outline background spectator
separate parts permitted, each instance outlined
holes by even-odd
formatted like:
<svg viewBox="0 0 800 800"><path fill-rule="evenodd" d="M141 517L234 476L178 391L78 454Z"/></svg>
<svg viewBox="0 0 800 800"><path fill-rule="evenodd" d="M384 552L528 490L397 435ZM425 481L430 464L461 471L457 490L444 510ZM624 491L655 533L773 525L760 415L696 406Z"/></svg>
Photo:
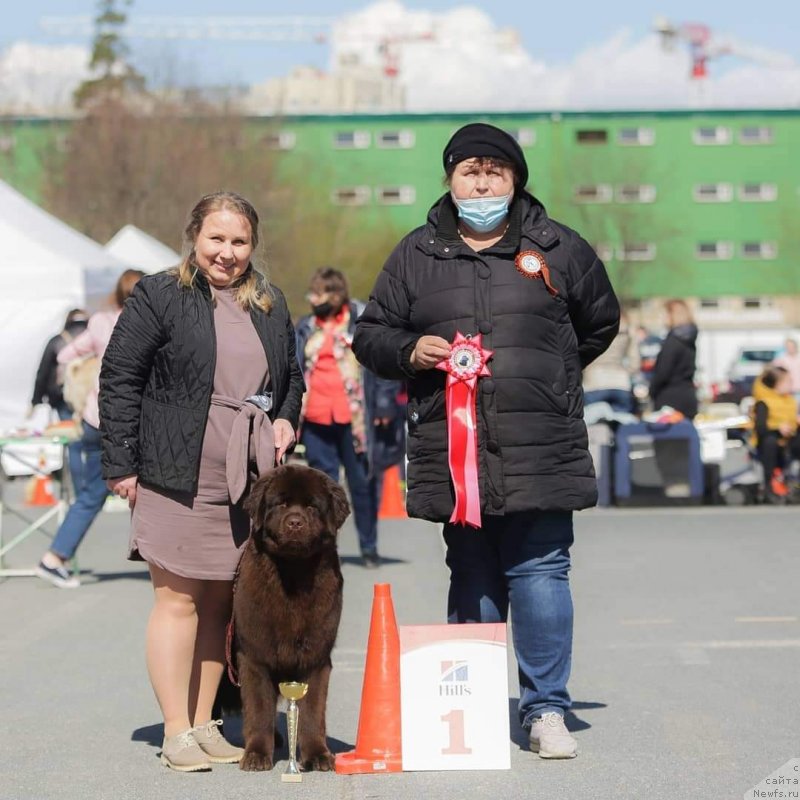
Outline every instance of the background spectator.
<svg viewBox="0 0 800 800"><path fill-rule="evenodd" d="M696 366L696 342L698 331L687 304L683 300L673 299L665 303L668 332L659 351L650 381L650 395L654 409L668 406L680 412L689 419L693 419L699 409L694 381Z"/></svg>
<svg viewBox="0 0 800 800"><path fill-rule="evenodd" d="M365 306L350 299L346 277L340 270L327 267L316 270L311 279L307 296L312 313L300 320L297 326L297 351L307 384L302 415L301 438L309 465L322 471L338 482L340 467L344 469L351 498L363 564L370 568L378 566L380 561L377 545L377 525L383 470L402 459L404 451L404 420L400 412L398 397L402 387L399 382L380 379L359 364L351 350L356 321Z"/></svg>

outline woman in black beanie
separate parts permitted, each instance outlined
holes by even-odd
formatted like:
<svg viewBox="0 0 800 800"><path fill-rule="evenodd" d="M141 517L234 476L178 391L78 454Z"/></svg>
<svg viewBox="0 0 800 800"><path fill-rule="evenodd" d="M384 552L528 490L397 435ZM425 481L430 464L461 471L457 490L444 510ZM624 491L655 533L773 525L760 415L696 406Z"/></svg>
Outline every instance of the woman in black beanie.
<svg viewBox="0 0 800 800"><path fill-rule="evenodd" d="M583 417L581 371L610 345L619 327L619 307L603 265L589 245L574 231L550 219L541 203L524 189L529 175L524 154L514 137L494 126L479 123L462 126L445 146L443 161L448 192L433 205L425 225L407 235L393 251L377 280L369 304L357 324L353 350L364 366L385 378L404 378L408 385L408 514L443 523L451 578L447 619L452 623L506 621L510 607L520 682L519 719L529 734L531 749L544 758L575 757L578 747L562 721L571 704L567 688L571 659L573 610L568 578L573 537L572 512L596 504L596 485ZM448 387L467 376L475 363L474 396L456 409L457 394ZM457 454L457 437L467 453L476 440L475 457ZM459 432L458 420L473 417Z"/></svg>

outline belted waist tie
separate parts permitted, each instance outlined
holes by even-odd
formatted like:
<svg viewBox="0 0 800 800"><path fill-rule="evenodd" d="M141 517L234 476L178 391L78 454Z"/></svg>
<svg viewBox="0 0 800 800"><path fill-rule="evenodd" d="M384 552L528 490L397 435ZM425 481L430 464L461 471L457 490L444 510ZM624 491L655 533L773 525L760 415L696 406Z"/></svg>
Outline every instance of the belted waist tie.
<svg viewBox="0 0 800 800"><path fill-rule="evenodd" d="M275 466L275 446L274 433L271 421L265 412L253 404L222 395L212 394L211 405L228 408L238 412L234 420L227 446L226 457L226 480L231 501L236 504L242 497L246 488L251 440L259 475Z"/></svg>

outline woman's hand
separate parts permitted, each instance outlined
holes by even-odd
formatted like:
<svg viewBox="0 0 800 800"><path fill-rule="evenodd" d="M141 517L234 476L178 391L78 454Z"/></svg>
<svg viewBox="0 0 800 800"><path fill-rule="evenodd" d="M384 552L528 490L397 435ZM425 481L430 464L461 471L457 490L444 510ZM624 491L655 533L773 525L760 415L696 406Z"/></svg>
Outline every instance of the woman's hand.
<svg viewBox="0 0 800 800"><path fill-rule="evenodd" d="M106 484L109 490L115 495L128 500L129 508L133 509L136 501L138 479L138 475L130 475L108 480Z"/></svg>
<svg viewBox="0 0 800 800"><path fill-rule="evenodd" d="M276 452L276 465L281 463L281 460L287 451L294 443L296 439L295 432L291 424L288 420L279 418L274 421L273 426L274 439Z"/></svg>
<svg viewBox="0 0 800 800"><path fill-rule="evenodd" d="M413 367L418 370L425 370L433 368L441 361L449 356L451 351L451 344L441 337L429 335L424 335L418 340L410 358L410 362Z"/></svg>

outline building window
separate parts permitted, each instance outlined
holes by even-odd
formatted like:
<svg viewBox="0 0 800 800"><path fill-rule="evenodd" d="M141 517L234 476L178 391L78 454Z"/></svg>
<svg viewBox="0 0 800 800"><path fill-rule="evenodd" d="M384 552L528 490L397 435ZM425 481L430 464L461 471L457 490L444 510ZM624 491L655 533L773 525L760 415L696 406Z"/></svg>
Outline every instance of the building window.
<svg viewBox="0 0 800 800"><path fill-rule="evenodd" d="M380 132L377 136L377 147L385 149L405 149L412 148L415 143L415 133L411 130L398 130L396 131L386 131Z"/></svg>
<svg viewBox="0 0 800 800"><path fill-rule="evenodd" d="M777 199L778 192L776 184L768 183L745 183L740 186L738 192L739 201L755 201L762 202L773 201Z"/></svg>
<svg viewBox="0 0 800 800"><path fill-rule="evenodd" d="M720 302L718 298L700 298L700 308L710 310L719 309L720 305Z"/></svg>
<svg viewBox="0 0 800 800"><path fill-rule="evenodd" d="M279 150L290 150L294 148L296 144L296 134L291 131L282 131L265 134L262 138L262 142L270 149Z"/></svg>
<svg viewBox="0 0 800 800"><path fill-rule="evenodd" d="M732 139L732 132L729 127L721 126L705 126L694 129L692 138L695 144L700 145L726 145L731 143Z"/></svg>
<svg viewBox="0 0 800 800"><path fill-rule="evenodd" d="M657 249L655 243L633 243L631 244L625 244L618 249L618 258L623 261L651 261L655 259Z"/></svg>
<svg viewBox="0 0 800 800"><path fill-rule="evenodd" d="M576 130L576 139L579 144L603 144L607 143L608 137L608 131L603 129L585 129L585 130Z"/></svg>
<svg viewBox="0 0 800 800"><path fill-rule="evenodd" d="M656 187L652 185L637 185L632 184L618 186L616 190L616 198L619 203L647 203L654 202L656 198Z"/></svg>
<svg viewBox="0 0 800 800"><path fill-rule="evenodd" d="M597 255L601 261L607 262L613 259L613 255L614 253L612 245L605 243L597 243L594 248Z"/></svg>
<svg viewBox="0 0 800 800"><path fill-rule="evenodd" d="M12 152L15 146L15 137L12 135L0 135L0 153L8 153Z"/></svg>
<svg viewBox="0 0 800 800"><path fill-rule="evenodd" d="M744 242L741 247L742 257L748 259L773 259L777 257L777 244L774 242Z"/></svg>
<svg viewBox="0 0 800 800"><path fill-rule="evenodd" d="M508 131L517 141L522 147L533 146L536 141L536 132L532 129L520 129L512 130L514 129Z"/></svg>
<svg viewBox="0 0 800 800"><path fill-rule="evenodd" d="M380 187L376 189L376 196L379 203L386 205L409 205L414 203L416 198L416 192L414 186L407 186L384 187Z"/></svg>
<svg viewBox="0 0 800 800"><path fill-rule="evenodd" d="M774 139L774 131L772 127L766 126L745 126L740 129L739 134L739 142L746 145L755 144L771 144Z"/></svg>
<svg viewBox="0 0 800 800"><path fill-rule="evenodd" d="M611 201L613 194L611 185L606 184L599 184L595 185L585 185L576 187L574 193L574 198L575 202L586 203L606 203Z"/></svg>
<svg viewBox="0 0 800 800"><path fill-rule="evenodd" d="M754 297L744 297L742 300L742 305L744 309L756 310L770 307L771 303L768 298Z"/></svg>
<svg viewBox="0 0 800 800"><path fill-rule="evenodd" d="M353 187L342 187L334 190L332 194L332 199L335 204L352 206L365 205L370 201L371 193L369 186L355 186Z"/></svg>
<svg viewBox="0 0 800 800"><path fill-rule="evenodd" d="M695 252L697 258L705 260L727 260L733 257L734 249L733 242L723 241L715 242L701 242L696 245Z"/></svg>
<svg viewBox="0 0 800 800"><path fill-rule="evenodd" d="M733 198L733 186L729 183L711 183L709 184L699 184L694 186L693 191L693 197L696 202L730 202Z"/></svg>
<svg viewBox="0 0 800 800"><path fill-rule="evenodd" d="M369 147L370 143L370 133L366 131L339 131L334 136L334 147L338 149L364 149Z"/></svg>
<svg viewBox="0 0 800 800"><path fill-rule="evenodd" d="M631 128L623 128L618 131L617 136L618 143L622 145L637 146L649 146L655 144L655 129L646 127L633 127Z"/></svg>

